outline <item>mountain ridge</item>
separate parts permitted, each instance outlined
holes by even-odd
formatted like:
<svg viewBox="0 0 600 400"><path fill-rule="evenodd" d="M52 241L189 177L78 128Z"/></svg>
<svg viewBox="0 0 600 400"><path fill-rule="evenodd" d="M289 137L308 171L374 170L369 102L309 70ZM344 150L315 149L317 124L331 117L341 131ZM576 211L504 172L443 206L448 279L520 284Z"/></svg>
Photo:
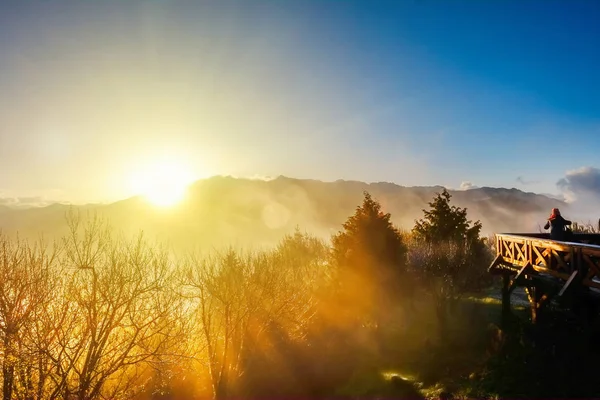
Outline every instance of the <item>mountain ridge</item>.
<svg viewBox="0 0 600 400"><path fill-rule="evenodd" d="M547 193L541 193L525 191L514 187L513 188L488 186L476 187L465 189L458 189L442 186L444 185L421 185L405 186L394 182L384 181L377 181L369 182L356 180L340 179L331 181L305 178L294 178L281 175L275 178L269 179L265 179L246 177L236 177L229 175L216 175L208 178L196 180L189 185L191 187L206 181L216 179L228 179L258 182L271 182L279 179L291 181L317 182L327 184L331 183L350 184L373 186L387 185L393 187L411 189L436 189L440 190L447 189L450 193L457 192L469 192L485 190L504 191L516 191L528 195L542 196L554 200L565 202L558 195ZM91 207L102 206L106 206L131 200L143 198L141 194L132 196L109 202L99 202L73 203L66 201L57 201L42 205L31 205L21 206L7 205L5 201L13 199L0 197L0 212L4 210L23 210L33 208L46 208L58 205L63 206Z"/></svg>
<svg viewBox="0 0 600 400"><path fill-rule="evenodd" d="M54 236L66 233L66 213L71 208L86 213L95 213L106 218L115 228L131 234L143 231L148 235L178 247L202 246L209 247L230 245L239 246L261 246L274 244L284 235L297 228L324 238L336 232L362 201L363 191L368 191L392 217L392 221L402 229L410 231L416 219L421 218L431 199L445 188L441 185L427 186L404 186L389 182L366 182L340 179L330 182L313 179L292 178L283 176L268 180L225 176L215 176L195 182L189 186L186 200L171 209L157 208L147 203L140 195L105 204L100 203L81 205L55 203L49 206L20 209L0 209L0 228L3 232L14 233L19 232L28 237L35 236L41 232ZM570 204L547 196L514 188L477 187L464 190L449 189L452 204L467 208L469 220L481 220L484 233L519 231L537 231L553 207L559 207L567 212Z"/></svg>

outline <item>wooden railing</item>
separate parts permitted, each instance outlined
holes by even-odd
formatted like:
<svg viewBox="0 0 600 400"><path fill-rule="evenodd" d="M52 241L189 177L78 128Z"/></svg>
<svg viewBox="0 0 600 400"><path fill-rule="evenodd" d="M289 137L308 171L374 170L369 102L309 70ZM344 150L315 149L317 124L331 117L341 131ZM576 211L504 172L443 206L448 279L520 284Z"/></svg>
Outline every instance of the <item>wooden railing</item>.
<svg viewBox="0 0 600 400"><path fill-rule="evenodd" d="M578 274L581 278L581 283L586 286L600 288L600 244L600 234L574 234L571 242L563 242L550 240L548 234L518 234L496 234L496 246L497 256L496 260L490 269L491 273L505 272L518 272L524 267L532 268L539 273L547 274L568 281Z"/></svg>

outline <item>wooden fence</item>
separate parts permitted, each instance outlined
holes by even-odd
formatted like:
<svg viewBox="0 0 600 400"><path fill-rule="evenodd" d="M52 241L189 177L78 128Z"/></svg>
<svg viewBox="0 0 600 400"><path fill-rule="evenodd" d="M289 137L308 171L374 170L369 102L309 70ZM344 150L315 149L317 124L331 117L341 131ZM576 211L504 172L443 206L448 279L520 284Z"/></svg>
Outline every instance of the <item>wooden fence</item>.
<svg viewBox="0 0 600 400"><path fill-rule="evenodd" d="M581 284L590 287L600 288L600 244L600 234L573 234L573 242L563 242L551 240L547 234L508 233L510 234L495 234L497 255L496 259L490 268L491 273L517 273L527 266L539 273L550 275L567 281L576 275L581 276Z"/></svg>

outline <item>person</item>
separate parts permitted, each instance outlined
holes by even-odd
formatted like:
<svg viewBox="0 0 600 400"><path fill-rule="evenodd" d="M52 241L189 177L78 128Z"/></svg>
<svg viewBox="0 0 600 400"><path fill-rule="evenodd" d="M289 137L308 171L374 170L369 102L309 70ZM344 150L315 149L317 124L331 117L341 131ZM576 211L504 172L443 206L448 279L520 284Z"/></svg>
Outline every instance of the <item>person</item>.
<svg viewBox="0 0 600 400"><path fill-rule="evenodd" d="M545 225L544 229L550 229L550 236L552 240L564 241L568 239L568 234L565 229L565 227L572 224L572 222L563 218L558 208L553 208L552 212Z"/></svg>

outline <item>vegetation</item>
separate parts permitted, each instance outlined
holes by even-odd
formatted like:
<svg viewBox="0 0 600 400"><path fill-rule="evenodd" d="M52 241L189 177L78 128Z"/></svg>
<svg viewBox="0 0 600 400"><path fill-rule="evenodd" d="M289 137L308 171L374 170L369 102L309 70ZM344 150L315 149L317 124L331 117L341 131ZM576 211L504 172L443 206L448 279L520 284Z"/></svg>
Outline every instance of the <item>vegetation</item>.
<svg viewBox="0 0 600 400"><path fill-rule="evenodd" d="M430 203L429 201L430 210L423 210L424 214L424 218L416 222L413 232L415 239L419 240L423 240L429 243L451 242L459 244L474 244L480 240L479 236L482 226L480 221L476 221L471 227L471 222L467 218L467 210L450 204L450 199L452 196L445 188L442 193L438 193Z"/></svg>
<svg viewBox="0 0 600 400"><path fill-rule="evenodd" d="M479 220L472 224L467 218L467 210L450 204L451 195L444 189L442 193L438 193L429 204L430 210L423 210L425 217L417 221L412 231L411 266L416 275L420 277L423 286L433 298L442 336L448 324L447 319L452 317L452 312L461 296L470 291L481 289L491 284L490 277L483 266L492 261L484 240L479 236L482 226Z"/></svg>
<svg viewBox="0 0 600 400"><path fill-rule="evenodd" d="M571 229L573 233L588 233L593 234L600 233L600 219L597 225L595 225L589 222L588 223L574 222L572 224Z"/></svg>
<svg viewBox="0 0 600 400"><path fill-rule="evenodd" d="M372 199L369 193L365 192L363 203L343 225L344 229L332 238L332 266L336 268L338 284L340 288L340 299L344 304L355 307L344 307L344 313L360 318L371 317L375 326L379 326L387 322L385 318L389 311L412 286L409 281L406 262L407 248L399 231L390 221L390 214L382 211L379 203ZM360 292L360 302L355 298Z"/></svg>
<svg viewBox="0 0 600 400"><path fill-rule="evenodd" d="M466 397L518 396L526 387L513 372L524 374L523 363L549 363L536 355L525 334L509 334L488 323L498 320L498 303L493 301L474 301L473 290L482 299L491 283L486 269L491 259L490 248L480 236L481 224L467 220L467 210L450 205L451 196L445 191L438 193L411 232L398 230L377 201L365 192L363 202L329 243L298 230L284 237L276 248L257 252L230 251L208 254L173 255L141 235L131 240L118 236L104 221L94 217L84 223L77 214L68 214L69 233L59 242L48 245L0 236L0 362L3 399L174 399L285 396L382 396L399 397L440 396L447 392Z"/></svg>

